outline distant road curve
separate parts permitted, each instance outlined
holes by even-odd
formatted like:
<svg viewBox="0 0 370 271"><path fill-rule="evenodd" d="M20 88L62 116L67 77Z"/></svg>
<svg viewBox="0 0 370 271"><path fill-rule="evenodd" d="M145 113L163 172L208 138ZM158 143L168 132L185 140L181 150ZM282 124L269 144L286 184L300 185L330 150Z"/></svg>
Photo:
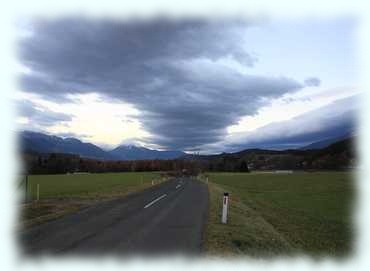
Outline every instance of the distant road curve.
<svg viewBox="0 0 370 271"><path fill-rule="evenodd" d="M90 254L107 255L118 254L126 255L135 254L166 254L171 253L200 254L202 246L202 235L206 219L208 204L208 190L205 184L190 178L177 178L124 198L98 204L78 212L32 228L21 234L20 240L23 251L27 254L38 254L42 253L51 254Z"/></svg>

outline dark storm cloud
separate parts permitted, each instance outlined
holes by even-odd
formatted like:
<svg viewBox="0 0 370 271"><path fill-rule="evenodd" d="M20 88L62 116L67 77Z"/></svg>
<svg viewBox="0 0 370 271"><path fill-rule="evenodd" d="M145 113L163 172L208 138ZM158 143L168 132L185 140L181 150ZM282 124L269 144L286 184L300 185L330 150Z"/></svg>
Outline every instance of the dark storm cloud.
<svg viewBox="0 0 370 271"><path fill-rule="evenodd" d="M306 79L305 80L304 82L306 86L312 87L316 87L320 86L321 82L322 81L318 78L316 77L310 77Z"/></svg>
<svg viewBox="0 0 370 271"><path fill-rule="evenodd" d="M321 108L305 113L287 121L272 123L258 129L252 132L241 134L234 139L234 143L228 144L229 151L238 150L252 147L280 149L295 148L304 146L316 141L349 135L356 132L357 126L358 104L359 96L355 95L347 98L341 99Z"/></svg>
<svg viewBox="0 0 370 271"><path fill-rule="evenodd" d="M38 106L31 102L26 100L22 100L17 102L16 107L18 111L18 116L26 118L30 120L30 125L34 127L40 126L45 127L52 126L61 122L72 121L72 116L67 114L51 111L43 107Z"/></svg>
<svg viewBox="0 0 370 271"><path fill-rule="evenodd" d="M21 76L20 81L22 90L42 95L46 99L63 99L68 94L97 92L110 99L117 99L132 104L142 113L139 118L144 128L153 135L149 142L173 149L188 149L221 140L225 135L227 126L235 124L241 116L254 114L264 101L299 89L305 86L292 79L283 77L268 77L242 74L224 64L225 59L252 68L257 59L246 51L248 44L244 44L245 32L251 24L247 22L207 23L200 21L181 21L173 22L162 20L143 22L92 21L82 19L66 19L55 21L37 21L33 23L33 35L19 41L19 56L23 64L30 68L33 72Z"/></svg>

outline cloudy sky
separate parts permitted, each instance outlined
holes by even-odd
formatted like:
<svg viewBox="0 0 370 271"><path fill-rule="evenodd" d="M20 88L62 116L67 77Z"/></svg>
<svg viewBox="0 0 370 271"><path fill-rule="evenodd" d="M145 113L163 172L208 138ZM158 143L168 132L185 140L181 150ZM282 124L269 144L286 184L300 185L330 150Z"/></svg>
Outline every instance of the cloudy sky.
<svg viewBox="0 0 370 271"><path fill-rule="evenodd" d="M286 21L240 19L236 20L212 21L191 19L173 21L162 19L147 21L115 21L107 19L76 18L22 20L17 23L18 43L18 91L15 96L18 113L17 123L20 130L33 130L66 137L71 136L108 148L124 143L132 143L160 149L199 150L205 153L238 150L249 147L262 147L279 149L297 147L319 140L351 133L356 128L357 102L361 91L358 87L355 43L354 38L355 22L349 19Z"/></svg>

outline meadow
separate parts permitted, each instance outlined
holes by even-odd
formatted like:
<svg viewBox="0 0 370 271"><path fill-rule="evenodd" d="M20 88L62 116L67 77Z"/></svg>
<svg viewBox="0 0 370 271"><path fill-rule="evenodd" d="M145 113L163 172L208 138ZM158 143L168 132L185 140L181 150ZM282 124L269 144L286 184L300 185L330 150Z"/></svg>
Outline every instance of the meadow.
<svg viewBox="0 0 370 271"><path fill-rule="evenodd" d="M91 173L68 174L46 175L30 175L28 178L28 189L29 197L36 200L37 194L37 185L39 185L39 198L42 199L72 197L78 197L82 198L109 195L113 195L117 193L122 193L141 187L151 185L153 180L159 183L160 175L158 172L126 172L124 173Z"/></svg>
<svg viewBox="0 0 370 271"><path fill-rule="evenodd" d="M27 203L22 204L20 216L20 227L25 228L57 218L105 200L109 200L113 198L122 197L130 193L141 190L160 183L166 180L161 177L160 172L126 172L122 173L90 173L45 175L28 175ZM37 200L37 186L39 186L39 200ZM23 186L21 195L24 200L24 188Z"/></svg>
<svg viewBox="0 0 370 271"><path fill-rule="evenodd" d="M292 174L254 173L207 173L210 196L210 207L209 220L206 231L206 251L211 254L266 256L308 254L314 256L325 256L329 255L338 256L349 255L353 238L351 216L354 197L354 182L351 173L345 172L300 172ZM229 220L227 225L220 224L221 207L223 192L230 192Z"/></svg>

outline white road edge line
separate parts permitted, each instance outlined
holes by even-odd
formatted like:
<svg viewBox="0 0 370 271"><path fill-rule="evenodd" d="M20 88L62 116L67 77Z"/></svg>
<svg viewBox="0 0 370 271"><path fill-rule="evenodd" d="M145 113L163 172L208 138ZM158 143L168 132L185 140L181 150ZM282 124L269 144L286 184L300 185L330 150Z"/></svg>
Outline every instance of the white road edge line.
<svg viewBox="0 0 370 271"><path fill-rule="evenodd" d="M159 197L151 202L144 206L144 209L149 207L158 201L167 196L167 194L163 194L163 195Z"/></svg>
<svg viewBox="0 0 370 271"><path fill-rule="evenodd" d="M177 190L180 186L181 188L181 185L177 185L176 188Z"/></svg>

